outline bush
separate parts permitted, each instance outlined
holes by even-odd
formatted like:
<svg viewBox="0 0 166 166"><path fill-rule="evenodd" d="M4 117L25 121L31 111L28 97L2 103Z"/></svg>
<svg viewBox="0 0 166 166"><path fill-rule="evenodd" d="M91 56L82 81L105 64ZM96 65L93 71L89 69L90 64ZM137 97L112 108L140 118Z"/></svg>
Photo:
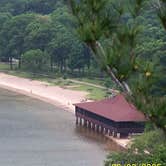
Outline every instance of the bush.
<svg viewBox="0 0 166 166"><path fill-rule="evenodd" d="M63 79L67 79L67 74L65 72L63 75Z"/></svg>
<svg viewBox="0 0 166 166"><path fill-rule="evenodd" d="M143 164L161 164L161 166L166 166L166 139L164 135L161 131L155 130L150 132L145 133L141 136L135 138L135 140L132 145L131 148L128 149L127 152L114 153L109 154L105 162L105 166L110 166L113 164L122 164L120 165L129 164L138 164L136 165Z"/></svg>
<svg viewBox="0 0 166 166"><path fill-rule="evenodd" d="M21 58L22 58L22 68L30 71L37 72L35 71L40 71L44 70L47 66L48 62L48 56L43 52L39 49L35 49L37 50L30 50L24 53Z"/></svg>

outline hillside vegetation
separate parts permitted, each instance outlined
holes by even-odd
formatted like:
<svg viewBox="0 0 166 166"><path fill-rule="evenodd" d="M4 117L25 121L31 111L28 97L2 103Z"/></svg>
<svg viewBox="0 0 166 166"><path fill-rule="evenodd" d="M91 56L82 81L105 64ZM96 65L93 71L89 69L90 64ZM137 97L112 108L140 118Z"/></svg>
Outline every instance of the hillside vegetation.
<svg viewBox="0 0 166 166"><path fill-rule="evenodd" d="M71 73L75 70L79 73L81 72L94 70L98 72L98 68L94 67L96 64L91 55L90 54L90 50L80 41L75 33L75 20L71 14L67 6L64 1L58 0L16 0L6 0L0 2L0 56L2 61L9 61L11 69L20 69L28 71L36 72L40 71L41 72L60 72L64 74L66 72L71 72ZM13 59L18 61L18 66L13 66Z"/></svg>

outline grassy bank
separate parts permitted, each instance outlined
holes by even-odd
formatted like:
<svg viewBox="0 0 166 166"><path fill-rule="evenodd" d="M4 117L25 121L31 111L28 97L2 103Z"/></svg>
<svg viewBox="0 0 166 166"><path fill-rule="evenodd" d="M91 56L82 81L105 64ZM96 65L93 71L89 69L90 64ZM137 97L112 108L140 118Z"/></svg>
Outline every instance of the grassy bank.
<svg viewBox="0 0 166 166"><path fill-rule="evenodd" d="M63 88L75 90L88 92L89 96L88 94L87 99L92 100L97 100L102 99L109 96L110 95L108 92L107 88L103 86L104 82L104 80L101 80L97 78L76 78L70 77L64 78L60 75L55 73L44 74L34 73L17 70L10 70L8 64L0 63L0 71L2 71L8 74L20 77L27 78L35 80L38 80L46 82L51 86L55 85Z"/></svg>

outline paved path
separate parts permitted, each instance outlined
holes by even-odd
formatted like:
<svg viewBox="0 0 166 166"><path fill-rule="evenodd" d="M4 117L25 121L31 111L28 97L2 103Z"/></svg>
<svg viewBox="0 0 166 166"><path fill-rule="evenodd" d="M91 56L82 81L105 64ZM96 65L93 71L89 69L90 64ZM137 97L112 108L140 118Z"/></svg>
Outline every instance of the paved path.
<svg viewBox="0 0 166 166"><path fill-rule="evenodd" d="M92 86L98 88L106 90L108 90L113 93L119 93L119 91L114 89L109 88L109 90L107 87L100 85L95 84L82 81L80 81L73 79L68 79L68 80L73 82L76 83L86 85Z"/></svg>
<svg viewBox="0 0 166 166"><path fill-rule="evenodd" d="M99 85L95 84L82 81L80 81L73 79L68 79L69 81L80 84L87 85L95 87L102 89L108 89L106 87Z"/></svg>

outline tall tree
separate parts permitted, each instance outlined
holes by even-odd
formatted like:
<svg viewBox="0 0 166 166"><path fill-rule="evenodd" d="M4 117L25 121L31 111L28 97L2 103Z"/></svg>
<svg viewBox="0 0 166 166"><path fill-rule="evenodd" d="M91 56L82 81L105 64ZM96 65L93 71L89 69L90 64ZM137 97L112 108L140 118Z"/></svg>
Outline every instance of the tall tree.
<svg viewBox="0 0 166 166"><path fill-rule="evenodd" d="M0 36L3 47L4 52L6 52L6 56L11 57L17 58L19 61L19 69L21 66L21 54L24 53L24 48L25 50L24 44L25 30L27 25L33 20L34 16L33 14L24 14L17 16L13 17L4 23L3 27L1 31L1 36Z"/></svg>
<svg viewBox="0 0 166 166"><path fill-rule="evenodd" d="M166 123L165 119L166 115L166 100L163 95L160 99L152 94L154 87L155 82L158 81L158 76L163 72L157 73L160 71L156 66L157 62L153 58L145 59L136 54L136 48L139 34L143 30L139 20L139 16L143 11L145 2L144 0L120 1L114 1L100 0L102 1L94 0L82 0L78 1L72 0L70 2L71 8L73 12L77 19L77 30L81 38L93 51L96 59L103 69L110 75L112 79L119 87L124 94L134 102L138 109L144 112L149 119L158 127L162 129L166 133ZM125 2L127 5L123 6Z"/></svg>

